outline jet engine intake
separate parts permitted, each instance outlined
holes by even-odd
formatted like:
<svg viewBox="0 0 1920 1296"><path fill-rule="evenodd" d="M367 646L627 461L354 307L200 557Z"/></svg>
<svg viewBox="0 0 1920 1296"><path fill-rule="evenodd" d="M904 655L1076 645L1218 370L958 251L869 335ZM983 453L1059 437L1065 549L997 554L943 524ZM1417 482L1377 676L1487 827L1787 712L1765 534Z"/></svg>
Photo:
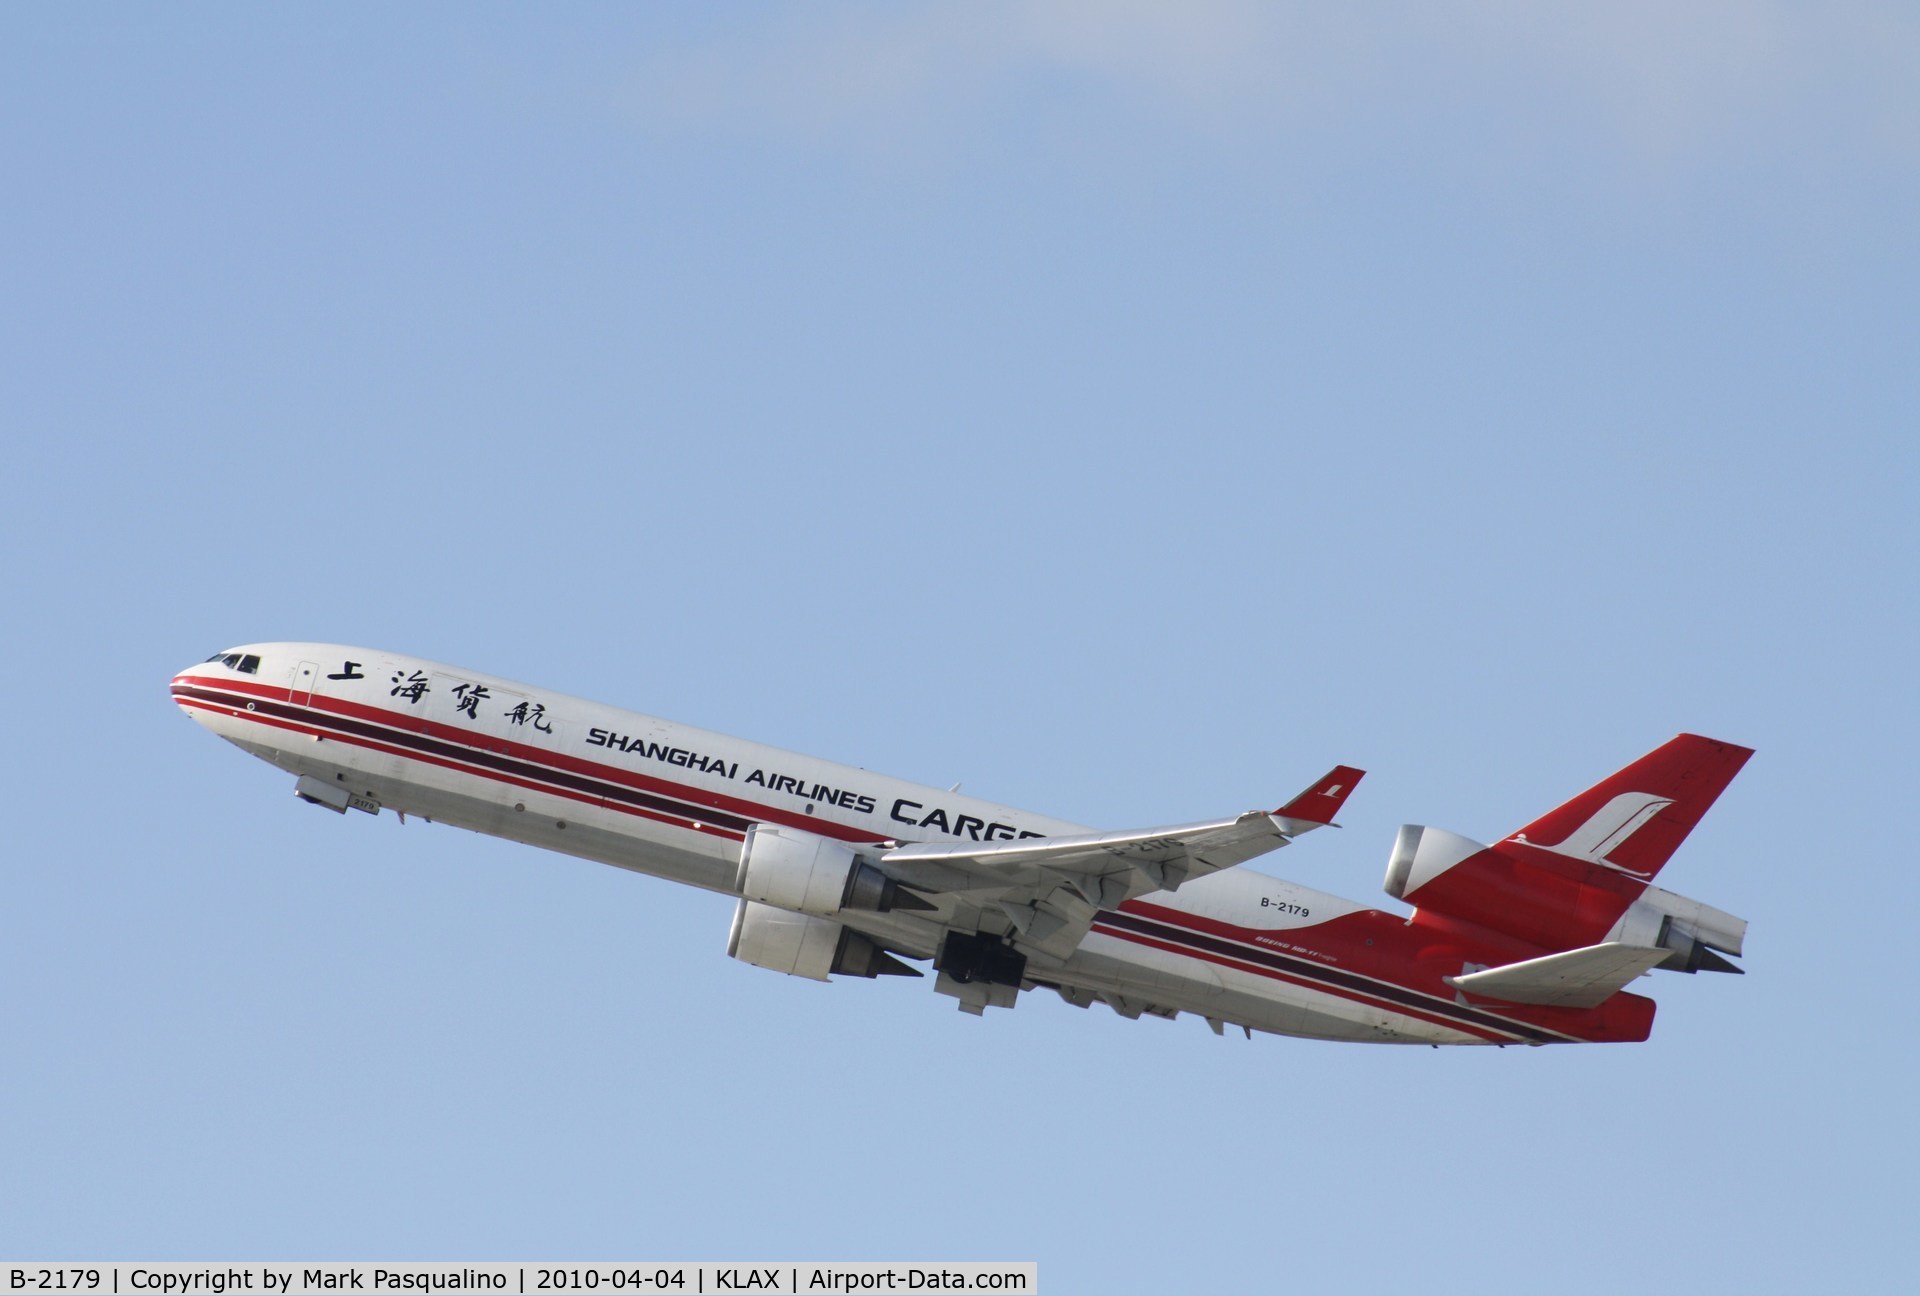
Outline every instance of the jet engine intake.
<svg viewBox="0 0 1920 1296"><path fill-rule="evenodd" d="M1388 895L1401 899L1463 861L1489 849L1485 845L1446 830L1414 825L1401 826L1390 860L1383 886Z"/></svg>
<svg viewBox="0 0 1920 1296"><path fill-rule="evenodd" d="M737 881L738 892L747 900L824 918L844 911L885 912L896 910L931 910L935 907L858 857L852 846L801 830L762 823L749 828L743 847Z"/></svg>

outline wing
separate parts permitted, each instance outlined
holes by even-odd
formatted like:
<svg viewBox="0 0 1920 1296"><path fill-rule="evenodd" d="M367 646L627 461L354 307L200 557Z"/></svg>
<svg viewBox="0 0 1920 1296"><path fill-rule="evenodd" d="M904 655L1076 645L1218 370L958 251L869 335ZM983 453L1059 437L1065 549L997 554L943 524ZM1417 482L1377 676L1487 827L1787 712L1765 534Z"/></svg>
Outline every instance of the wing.
<svg viewBox="0 0 1920 1296"><path fill-rule="evenodd" d="M1174 890L1190 879L1228 868L1285 845L1294 837L1330 822L1364 771L1340 765L1277 811L1253 811L1233 818L1163 828L984 843L902 845L880 856L881 869L908 886L922 891L954 894L1003 911L1014 929L1015 944L1063 960L1081 943L1096 913L1148 892Z"/></svg>

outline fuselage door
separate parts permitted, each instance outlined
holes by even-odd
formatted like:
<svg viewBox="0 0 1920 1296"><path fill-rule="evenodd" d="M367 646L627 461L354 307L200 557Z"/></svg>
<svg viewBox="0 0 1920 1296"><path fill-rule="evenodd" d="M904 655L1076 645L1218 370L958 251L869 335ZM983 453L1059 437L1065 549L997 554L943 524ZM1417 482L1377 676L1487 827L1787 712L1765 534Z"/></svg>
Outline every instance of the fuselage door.
<svg viewBox="0 0 1920 1296"><path fill-rule="evenodd" d="M310 704L312 693L320 676L320 671L317 664L307 661L301 661L294 667L290 700L296 705L305 706Z"/></svg>

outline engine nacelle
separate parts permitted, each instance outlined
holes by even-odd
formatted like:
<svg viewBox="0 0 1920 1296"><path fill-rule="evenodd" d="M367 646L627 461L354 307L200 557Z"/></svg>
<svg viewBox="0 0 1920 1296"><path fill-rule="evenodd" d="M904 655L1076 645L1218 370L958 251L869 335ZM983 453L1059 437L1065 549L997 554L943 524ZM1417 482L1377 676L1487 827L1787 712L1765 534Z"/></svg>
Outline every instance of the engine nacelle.
<svg viewBox="0 0 1920 1296"><path fill-rule="evenodd" d="M1383 887L1391 897L1401 899L1461 862L1488 849L1485 845L1446 830L1414 825L1401 826L1389 863Z"/></svg>
<svg viewBox="0 0 1920 1296"><path fill-rule="evenodd" d="M1741 956L1747 925L1746 921L1719 909L1650 885L1622 916L1605 939L1629 944L1670 949L1674 953L1658 967L1683 972L1740 970L1714 952Z"/></svg>
<svg viewBox="0 0 1920 1296"><path fill-rule="evenodd" d="M831 973L872 978L882 975L921 975L916 970L896 960L867 937L830 920L742 898L738 904L729 937L728 954L753 965L788 974L827 982Z"/></svg>
<svg viewBox="0 0 1920 1296"><path fill-rule="evenodd" d="M746 900L824 918L844 911L887 912L897 908L929 910L934 907L859 858L852 846L800 830L761 823L750 828L744 842L737 880L738 891Z"/></svg>

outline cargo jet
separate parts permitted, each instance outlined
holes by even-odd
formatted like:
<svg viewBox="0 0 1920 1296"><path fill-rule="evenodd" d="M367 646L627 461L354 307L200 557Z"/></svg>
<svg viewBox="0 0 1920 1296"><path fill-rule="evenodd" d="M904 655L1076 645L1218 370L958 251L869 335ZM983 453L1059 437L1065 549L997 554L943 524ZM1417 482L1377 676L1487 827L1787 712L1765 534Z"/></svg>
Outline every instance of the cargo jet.
<svg viewBox="0 0 1920 1296"><path fill-rule="evenodd" d="M1747 923L1651 883L1752 752L1684 733L1492 846L1432 827L1402 827L1389 857L1384 890L1412 913L1373 908L1238 867L1332 821L1363 772L1339 765L1282 806L1204 822L1110 833L413 657L316 643L261 643L224 651L172 678L173 699L201 725L288 773L301 800L336 812L392 810L705 888L735 899L727 954L758 967L801 977L924 975L913 963L931 963L935 990L977 1015L1043 986L1077 1007L1102 1002L1129 1019L1196 1014L1211 1026L1332 1040L1435 1045L1639 1041L1648 1037L1656 1005L1625 988L1649 971L1736 971Z"/></svg>

